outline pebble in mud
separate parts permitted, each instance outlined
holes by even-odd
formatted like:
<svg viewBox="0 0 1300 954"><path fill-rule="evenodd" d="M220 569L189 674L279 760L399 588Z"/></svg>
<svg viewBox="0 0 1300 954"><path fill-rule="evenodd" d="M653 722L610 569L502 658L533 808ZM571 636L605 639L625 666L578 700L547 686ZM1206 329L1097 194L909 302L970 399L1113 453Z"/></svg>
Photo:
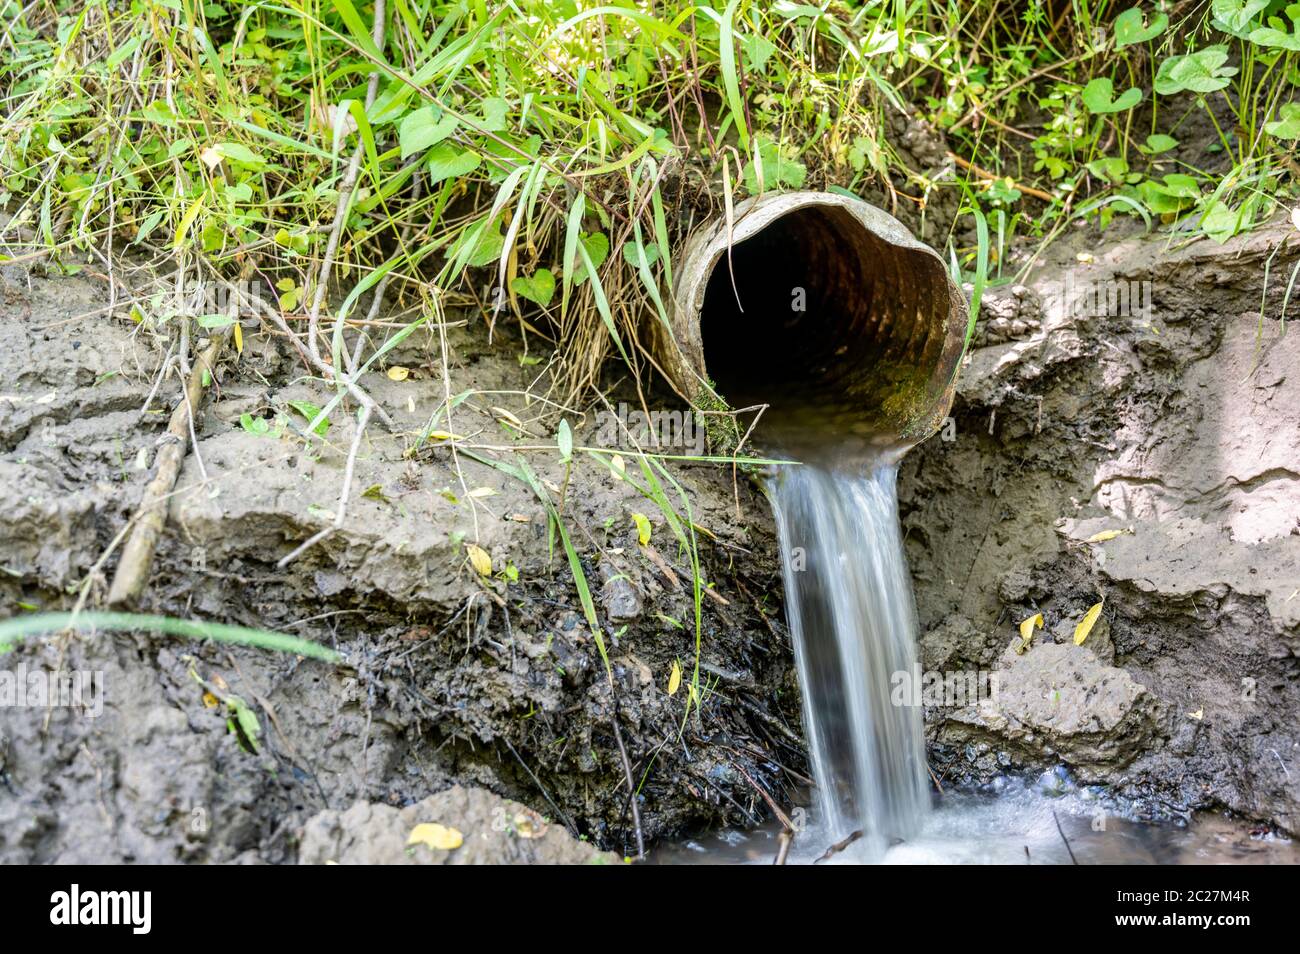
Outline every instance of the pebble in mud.
<svg viewBox="0 0 1300 954"><path fill-rule="evenodd" d="M612 561L607 560L600 563L600 571L604 581L601 592L602 607L606 615L612 622L620 624L633 622L641 616L644 606L640 592L630 578L627 572Z"/></svg>

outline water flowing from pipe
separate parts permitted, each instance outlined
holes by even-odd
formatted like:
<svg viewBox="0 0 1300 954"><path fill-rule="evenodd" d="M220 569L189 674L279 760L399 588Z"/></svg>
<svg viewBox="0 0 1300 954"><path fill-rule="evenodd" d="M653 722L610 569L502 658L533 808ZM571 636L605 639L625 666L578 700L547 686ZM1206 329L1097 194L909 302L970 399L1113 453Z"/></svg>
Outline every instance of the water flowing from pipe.
<svg viewBox="0 0 1300 954"><path fill-rule="evenodd" d="M911 674L917 659L915 607L900 532L896 491L897 457L880 455L854 465L811 463L781 467L768 481L768 495L774 509L782 554L787 613L802 689L805 726L817 788L814 821L827 845L862 832L855 853L877 860L891 844L917 833L929 808L921 708L893 705L891 687L896 674Z"/></svg>

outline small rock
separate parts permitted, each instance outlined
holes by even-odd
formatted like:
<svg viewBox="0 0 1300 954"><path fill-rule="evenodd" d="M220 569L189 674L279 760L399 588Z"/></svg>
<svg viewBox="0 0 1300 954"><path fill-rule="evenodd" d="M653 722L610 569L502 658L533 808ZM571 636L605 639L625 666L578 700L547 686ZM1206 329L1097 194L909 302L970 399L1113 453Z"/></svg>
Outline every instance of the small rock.
<svg viewBox="0 0 1300 954"><path fill-rule="evenodd" d="M1010 645L1003 655L997 692L989 699L953 714L944 730L952 740L973 730L982 738L999 737L1035 757L1053 753L1067 765L1093 779L1127 764L1155 743L1161 706L1157 698L1121 668L1106 665L1085 647L1068 642L1036 644L1022 655L1016 655Z"/></svg>
<svg viewBox="0 0 1300 954"><path fill-rule="evenodd" d="M402 809L361 800L345 811L325 810L310 818L301 831L299 864L541 864L618 864L619 858L573 838L560 824L547 823L525 806L499 797L483 789L455 786ZM411 832L420 824L437 824L460 833L463 840L457 847L444 849L409 843Z"/></svg>
<svg viewBox="0 0 1300 954"><path fill-rule="evenodd" d="M629 623L637 619L642 613L644 606L640 592L623 568L616 566L611 561L604 561L599 565L604 582L601 592L602 608L612 623Z"/></svg>

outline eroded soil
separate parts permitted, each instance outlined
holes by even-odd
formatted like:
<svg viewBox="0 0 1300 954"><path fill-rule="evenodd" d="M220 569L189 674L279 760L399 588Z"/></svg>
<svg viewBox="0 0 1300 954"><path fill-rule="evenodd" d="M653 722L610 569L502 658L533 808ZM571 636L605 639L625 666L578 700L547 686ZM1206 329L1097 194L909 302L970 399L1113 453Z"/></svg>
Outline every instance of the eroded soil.
<svg viewBox="0 0 1300 954"><path fill-rule="evenodd" d="M480 455L510 463L518 447L550 443L557 411L522 394L538 380L509 337L489 348L482 324L446 328L451 381L443 381L440 335L425 330L387 360L412 372L396 382L377 368L363 382L395 417L395 432L373 427L363 446L345 528L281 571L274 563L333 517L353 418L337 410L324 440L307 436L289 401L328 402L288 347L249 321L243 356L222 366L170 508L168 531L140 610L274 628L338 647L344 666L156 636L100 634L30 643L6 657L3 665L103 671L108 699L99 719L66 709L0 709L0 861L323 861L395 841L413 820L457 824L486 845L520 806L482 799L515 798L589 844L501 845L502 859L599 860L590 845L629 855L635 838L612 721L616 713L636 779L643 832L649 842L715 826L753 824L797 800L807 775L770 512L751 480L705 464L671 468L689 493L706 580L700 639L702 708L682 725L686 687L667 693L674 660L690 675L696 652L689 566L654 503L584 454L569 479L554 453L523 451L541 478L565 489L565 515L609 631L616 688L611 696L568 571L536 496L515 478L418 436L450 394L476 391L437 426L477 443ZM1294 833L1300 825L1300 578L1300 344L1277 323L1296 238L1280 224L1220 246L1136 239L1095 249L1092 237L1059 246L1024 285L987 292L984 324L960 383L952 428L911 452L902 468L900 495L928 670L998 669L1008 690L991 702L926 710L932 766L944 785L974 785L1063 765L1154 817L1221 807ZM0 615L69 607L88 580L92 607L116 559L100 560L139 502L177 388L173 377L141 416L164 348L110 303L106 283L91 276L51 279L7 268L0 311L0 477ZM1079 282L1151 281L1150 315L1072 312L1052 289L1070 273ZM246 751L194 678L196 672L253 704L264 728L257 753ZM1072 640L1075 623L1099 600L1103 618L1081 647ZM1047 625L1020 654L1017 623L1041 611ZM483 579L466 558L467 541L491 554L494 576ZM655 558L638 546L632 512L650 517ZM594 414L567 411L582 445L595 430ZM1275 258L1260 320L1264 262L1287 239ZM241 425L241 415L267 422L261 435Z"/></svg>
<svg viewBox="0 0 1300 954"><path fill-rule="evenodd" d="M900 496L923 630L925 667L1001 669L1004 695L999 703L929 711L927 720L936 769L959 780L987 780L1009 769L1065 764L1085 779L1105 782L1153 818L1199 808L1227 808L1294 833L1300 826L1300 594L1300 341L1279 323L1286 280L1296 260L1297 233L1286 222L1225 244L1135 239L1098 248L1086 237L1058 249L1025 286L998 288L986 302L989 321L960 381L953 440L930 440L906 459ZM1150 282L1150 311L1067 301L1116 284ZM1030 649L1018 654L1017 623L1042 611L1046 621ZM1073 633L1089 606L1104 600L1101 622L1080 647ZM1264 294L1265 263L1272 277Z"/></svg>
<svg viewBox="0 0 1300 954"><path fill-rule="evenodd" d="M612 698L568 571L537 497L519 480L418 437L449 392L477 391L437 425L486 446L481 455L510 463L514 446L553 443L553 409L522 394L538 376L506 346L488 350L483 326L447 328L452 383L442 381L440 340L432 330L389 358L411 373L398 383L378 369L364 383L394 415L396 433L373 427L363 446L345 528L281 571L275 562L333 518L353 424L339 411L323 440L307 440L290 401L328 402L328 390L303 378L289 350L250 322L241 359L224 365L198 424L198 453L187 458L141 611L235 622L304 636L342 649L349 662L339 667L264 652L109 633L29 644L6 657L6 665L104 671L108 698L100 718L58 710L0 709L0 859L8 861L296 860L300 830L319 811L344 811L359 800L402 808L458 782L520 799L589 841L623 855L635 851L634 829L612 721L615 708L637 783L645 839L725 822L756 823L766 812L764 792L786 805L805 778L795 682L774 593L777 568L766 505L748 483L709 467L675 467L699 527L702 571L714 587L701 606L701 706L683 725L683 708L696 656L690 568L654 504L585 454L568 479L563 512L611 633ZM116 558L97 564L138 503L176 387L141 418L162 349L123 315L106 320L107 287L90 277L43 279L10 270L0 325L0 474L12 490L0 511L3 613L69 607L88 578L93 607ZM264 729L258 753L244 751L220 710L208 708L193 672L255 705ZM565 470L553 452L527 455L540 477L558 488ZM476 541L493 559L493 578L474 572L464 545ZM655 558L638 547L633 511L649 516ZM570 414L580 446L596 425L592 415ZM687 674L675 697L666 692L674 660ZM242 414L267 424L261 435L240 424Z"/></svg>

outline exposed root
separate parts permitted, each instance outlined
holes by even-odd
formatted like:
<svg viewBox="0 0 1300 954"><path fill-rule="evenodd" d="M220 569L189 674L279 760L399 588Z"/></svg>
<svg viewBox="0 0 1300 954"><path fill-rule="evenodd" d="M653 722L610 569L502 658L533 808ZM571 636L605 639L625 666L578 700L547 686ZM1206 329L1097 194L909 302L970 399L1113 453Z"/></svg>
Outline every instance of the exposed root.
<svg viewBox="0 0 1300 954"><path fill-rule="evenodd" d="M341 528L346 518L346 510L355 473L356 458L370 418L371 410L370 406L363 406L359 416L356 431L348 454L343 483L338 504L333 522L328 526L311 537L290 553L277 562L277 567L282 569L304 552L325 539Z"/></svg>

